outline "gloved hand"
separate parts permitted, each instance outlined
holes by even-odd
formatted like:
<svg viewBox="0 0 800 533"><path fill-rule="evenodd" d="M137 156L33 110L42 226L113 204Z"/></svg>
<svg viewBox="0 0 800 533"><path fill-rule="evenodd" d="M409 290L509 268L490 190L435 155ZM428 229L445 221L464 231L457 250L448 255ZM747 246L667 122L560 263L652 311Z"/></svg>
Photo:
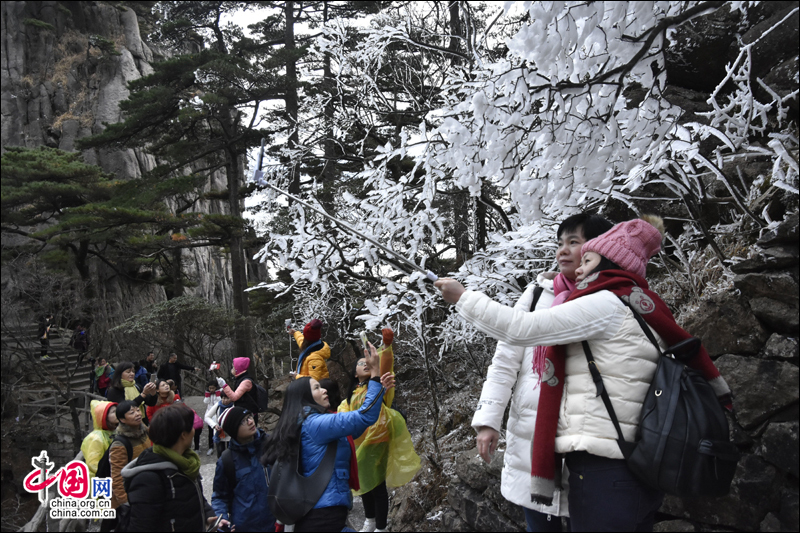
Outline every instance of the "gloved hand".
<svg viewBox="0 0 800 533"><path fill-rule="evenodd" d="M382 337L383 343L386 347L390 346L393 341L393 339L394 335L392 329L387 327L382 329Z"/></svg>
<svg viewBox="0 0 800 533"><path fill-rule="evenodd" d="M219 377L216 378L216 379L220 389L224 388L226 384L225 380L223 378Z"/></svg>

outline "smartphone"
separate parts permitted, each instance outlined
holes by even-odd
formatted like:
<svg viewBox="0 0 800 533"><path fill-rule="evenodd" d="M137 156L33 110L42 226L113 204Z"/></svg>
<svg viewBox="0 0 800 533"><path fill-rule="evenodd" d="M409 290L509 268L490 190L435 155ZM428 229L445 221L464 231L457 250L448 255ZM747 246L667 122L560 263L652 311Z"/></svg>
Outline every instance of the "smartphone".
<svg viewBox="0 0 800 533"><path fill-rule="evenodd" d="M217 531L221 522L223 518L221 514L220 516L217 516L215 522L206 530L209 532Z"/></svg>
<svg viewBox="0 0 800 533"><path fill-rule="evenodd" d="M292 319L291 318L287 318L286 320L285 318L285 326L287 329L291 327L292 323Z"/></svg>
<svg viewBox="0 0 800 533"><path fill-rule="evenodd" d="M366 350L368 349L368 345L367 332L365 331L361 333L361 339L363 348Z"/></svg>

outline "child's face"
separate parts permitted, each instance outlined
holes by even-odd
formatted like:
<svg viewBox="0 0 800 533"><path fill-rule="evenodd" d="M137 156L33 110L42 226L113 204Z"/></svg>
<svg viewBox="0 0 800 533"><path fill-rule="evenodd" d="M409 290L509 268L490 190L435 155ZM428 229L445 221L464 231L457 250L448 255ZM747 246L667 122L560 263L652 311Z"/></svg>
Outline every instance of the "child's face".
<svg viewBox="0 0 800 533"><path fill-rule="evenodd" d="M584 279L598 266L602 259L600 255L595 252L587 252L582 257L580 266L576 270L576 281L581 281Z"/></svg>
<svg viewBox="0 0 800 533"><path fill-rule="evenodd" d="M355 375L358 380L362 381L369 378L371 374L371 370L367 362L366 358L361 358L356 365Z"/></svg>
<svg viewBox="0 0 800 533"><path fill-rule="evenodd" d="M215 393L217 389L217 386L215 385L208 385L207 390L211 393Z"/></svg>
<svg viewBox="0 0 800 533"><path fill-rule="evenodd" d="M228 406L226 405L230 405L232 402L232 401L229 397L222 397L221 400L222 404Z"/></svg>

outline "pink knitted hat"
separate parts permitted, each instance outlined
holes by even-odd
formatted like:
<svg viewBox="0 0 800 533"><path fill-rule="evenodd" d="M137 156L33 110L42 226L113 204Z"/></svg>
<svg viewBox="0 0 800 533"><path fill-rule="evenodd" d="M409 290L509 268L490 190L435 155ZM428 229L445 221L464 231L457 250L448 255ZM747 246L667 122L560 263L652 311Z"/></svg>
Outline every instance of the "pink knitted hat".
<svg viewBox="0 0 800 533"><path fill-rule="evenodd" d="M250 359L245 357L238 358L234 358L233 360L234 374L237 375L245 371L249 368L250 363Z"/></svg>
<svg viewBox="0 0 800 533"><path fill-rule="evenodd" d="M581 253L595 252L620 266L622 269L644 277L648 260L660 251L662 236L659 230L646 220L636 219L617 224L609 231L583 244Z"/></svg>

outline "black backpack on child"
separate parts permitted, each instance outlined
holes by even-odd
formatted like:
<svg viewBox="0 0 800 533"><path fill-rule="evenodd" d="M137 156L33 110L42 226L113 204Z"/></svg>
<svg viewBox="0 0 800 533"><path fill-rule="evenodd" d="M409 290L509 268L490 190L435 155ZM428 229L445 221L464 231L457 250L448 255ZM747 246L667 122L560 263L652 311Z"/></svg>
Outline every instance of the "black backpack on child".
<svg viewBox="0 0 800 533"><path fill-rule="evenodd" d="M100 478L106 478L111 477L111 470L109 454L111 446L115 440L123 443L127 452L128 462L131 460L133 453L131 444L128 438L118 434L115 434L112 438L111 443L99 461L96 471L95 477Z"/></svg>
<svg viewBox="0 0 800 533"><path fill-rule="evenodd" d="M727 418L711 386L701 375L683 363L696 355L700 347L700 340L692 337L662 352L656 339L644 319L626 302L622 300L631 310L646 335L660 355L657 368L643 404L635 442L626 442L601 376L587 341L582 343L592 377L618 435L618 444L632 473L647 486L679 497L710 496L718 497L728 493L739 458L738 448L730 442Z"/></svg>

